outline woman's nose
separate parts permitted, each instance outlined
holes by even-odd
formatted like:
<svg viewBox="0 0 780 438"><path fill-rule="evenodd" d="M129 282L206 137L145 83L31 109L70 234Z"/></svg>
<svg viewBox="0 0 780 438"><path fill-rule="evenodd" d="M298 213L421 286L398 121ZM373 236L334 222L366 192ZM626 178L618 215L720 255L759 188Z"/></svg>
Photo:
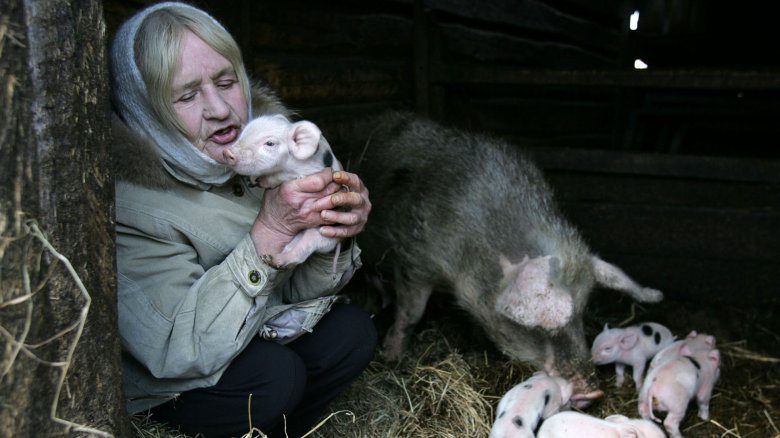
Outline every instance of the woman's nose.
<svg viewBox="0 0 780 438"><path fill-rule="evenodd" d="M210 89L203 94L205 94L204 109L204 117L210 119L224 119L228 117L230 113L230 107L218 91L214 89Z"/></svg>

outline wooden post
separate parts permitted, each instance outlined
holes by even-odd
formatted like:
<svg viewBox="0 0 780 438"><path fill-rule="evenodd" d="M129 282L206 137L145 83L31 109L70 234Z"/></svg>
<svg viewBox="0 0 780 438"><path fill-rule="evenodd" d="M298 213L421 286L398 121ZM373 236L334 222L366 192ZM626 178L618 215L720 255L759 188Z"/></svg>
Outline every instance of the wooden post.
<svg viewBox="0 0 780 438"><path fill-rule="evenodd" d="M113 241L113 181L110 165L109 109L105 33L101 1L92 0L6 0L0 16L0 164L3 177L0 181L0 383L0 436L42 436L65 435L67 431L95 435L129 436L129 422L125 412L121 386L115 288L115 247Z"/></svg>

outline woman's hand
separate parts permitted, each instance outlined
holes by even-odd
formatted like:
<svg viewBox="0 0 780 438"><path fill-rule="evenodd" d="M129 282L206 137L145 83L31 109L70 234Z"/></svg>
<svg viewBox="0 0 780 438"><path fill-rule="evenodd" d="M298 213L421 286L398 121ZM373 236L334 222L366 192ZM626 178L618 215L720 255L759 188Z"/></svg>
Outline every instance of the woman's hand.
<svg viewBox="0 0 780 438"><path fill-rule="evenodd" d="M368 192L357 175L341 171L333 173L329 168L303 178L285 182L281 186L265 191L263 206L254 223L251 232L258 255L277 255L302 230L324 225L320 230L323 236L341 238L351 237L359 233L364 228L371 206L368 196ZM346 186L350 191L343 191Z"/></svg>
<svg viewBox="0 0 780 438"><path fill-rule="evenodd" d="M324 170L303 178L288 181L273 189L268 189L264 192L263 205L254 223L250 232L259 255L268 255L273 256L279 254L288 243L302 230L322 225L321 210L317 205L318 201L338 191L342 186L333 182L331 169Z"/></svg>
<svg viewBox="0 0 780 438"><path fill-rule="evenodd" d="M368 190L363 184L358 175L343 171L333 172L333 181L346 189L330 195L318 201L316 208L321 211L322 220L326 225L320 228L320 233L327 237L346 238L355 236L361 232L367 222L371 207Z"/></svg>

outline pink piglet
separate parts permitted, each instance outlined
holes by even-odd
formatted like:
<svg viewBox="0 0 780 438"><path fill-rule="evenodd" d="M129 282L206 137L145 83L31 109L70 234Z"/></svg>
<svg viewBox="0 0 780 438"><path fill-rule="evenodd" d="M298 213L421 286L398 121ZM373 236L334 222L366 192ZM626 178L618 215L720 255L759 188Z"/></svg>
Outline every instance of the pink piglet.
<svg viewBox="0 0 780 438"><path fill-rule="evenodd" d="M668 412L663 422L670 438L682 438L679 428L691 400L695 398L698 405L698 416L704 420L709 420L709 404L715 384L719 377L720 354L717 349L707 349L692 350L685 345L681 350L682 356L672 359L657 366L650 371L640 391L638 409L642 418L659 421L654 415L654 411Z"/></svg>
<svg viewBox="0 0 780 438"><path fill-rule="evenodd" d="M569 438L573 437L584 438L665 438L664 432L656 424L649 420L639 419L631 419L622 415L612 415L604 419L597 418L586 414L573 411L557 413L544 421L537 434L537 438Z"/></svg>
<svg viewBox="0 0 780 438"><path fill-rule="evenodd" d="M687 335L685 339L677 340L657 353L650 362L649 369L654 368L670 360L683 356L682 351L686 346L689 352L700 350L711 350L716 348L716 340L714 336L705 334L701 334L694 330Z"/></svg>

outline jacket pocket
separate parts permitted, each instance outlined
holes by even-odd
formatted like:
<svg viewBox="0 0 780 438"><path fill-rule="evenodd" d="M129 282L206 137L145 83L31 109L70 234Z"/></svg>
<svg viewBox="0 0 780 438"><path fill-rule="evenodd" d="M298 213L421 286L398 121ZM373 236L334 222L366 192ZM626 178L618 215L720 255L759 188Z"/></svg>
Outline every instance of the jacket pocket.
<svg viewBox="0 0 780 438"><path fill-rule="evenodd" d="M276 306L275 310L280 310L276 314L269 318L260 330L259 335L267 340L273 340L279 343L286 344L296 339L303 334L312 332L315 326L320 320L331 308L334 302L338 300L339 296L332 296L322 297L286 306Z"/></svg>

